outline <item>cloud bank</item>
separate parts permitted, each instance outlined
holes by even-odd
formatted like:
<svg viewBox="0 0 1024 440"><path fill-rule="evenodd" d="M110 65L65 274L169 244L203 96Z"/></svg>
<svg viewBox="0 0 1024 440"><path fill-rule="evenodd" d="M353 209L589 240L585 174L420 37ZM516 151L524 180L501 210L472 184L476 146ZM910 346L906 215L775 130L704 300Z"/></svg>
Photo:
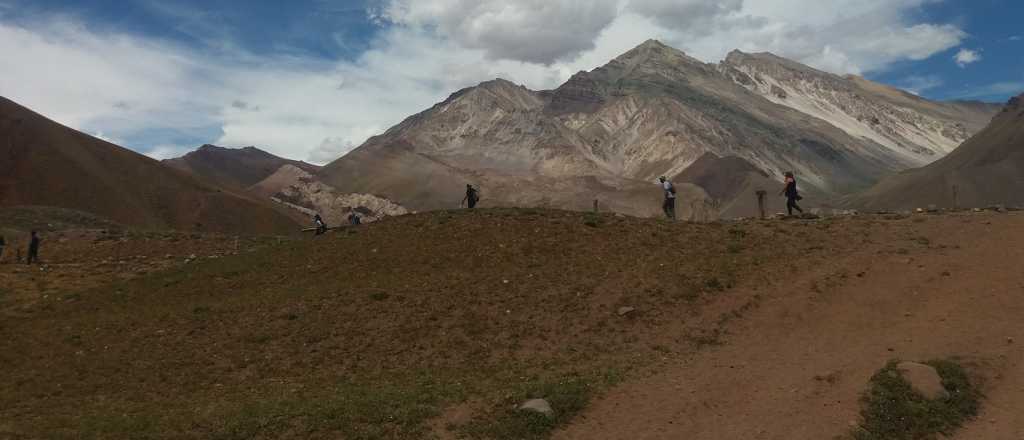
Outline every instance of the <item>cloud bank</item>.
<svg viewBox="0 0 1024 440"><path fill-rule="evenodd" d="M732 49L773 52L838 74L878 72L897 62L924 59L959 45L967 35L955 25L914 21L915 12L933 0L379 0L366 14L381 25L369 49L352 59L336 60L281 54L250 54L225 41L215 49L182 45L139 35L98 30L67 16L41 16L30 22L6 22L0 13L0 50L8 61L0 72L0 93L74 128L122 140L130 147L159 158L177 154L205 142L234 146L256 145L278 155L323 163L336 158L412 114L424 110L456 90L500 76L535 89L552 89L576 72L596 68L647 39L657 38L706 62L718 62Z"/></svg>

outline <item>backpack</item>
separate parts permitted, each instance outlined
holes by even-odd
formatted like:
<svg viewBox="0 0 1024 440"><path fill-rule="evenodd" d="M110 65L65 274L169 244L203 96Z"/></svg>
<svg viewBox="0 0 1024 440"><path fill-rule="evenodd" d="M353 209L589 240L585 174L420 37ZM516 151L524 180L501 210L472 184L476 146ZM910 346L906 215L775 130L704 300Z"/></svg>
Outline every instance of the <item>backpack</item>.
<svg viewBox="0 0 1024 440"><path fill-rule="evenodd" d="M669 192L674 195L677 193L676 191L676 187L675 189L674 184L670 183Z"/></svg>

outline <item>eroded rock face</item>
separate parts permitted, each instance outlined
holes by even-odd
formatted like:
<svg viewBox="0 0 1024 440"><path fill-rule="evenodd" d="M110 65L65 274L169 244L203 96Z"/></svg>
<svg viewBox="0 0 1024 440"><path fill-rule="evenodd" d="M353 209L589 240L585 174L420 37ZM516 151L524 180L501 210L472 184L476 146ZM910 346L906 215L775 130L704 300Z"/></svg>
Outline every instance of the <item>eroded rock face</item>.
<svg viewBox="0 0 1024 440"><path fill-rule="evenodd" d="M948 154L984 126L994 113L995 107L931 102L898 90L854 76L843 77L820 71L768 53L750 54L733 51L719 67L725 73L730 73L737 83L774 102L820 118L841 129L851 136L872 140L876 145L865 144L863 153L869 155L885 152L893 153L908 167L923 166ZM744 76L758 78L756 82L742 80Z"/></svg>
<svg viewBox="0 0 1024 440"><path fill-rule="evenodd" d="M347 224L349 215L353 213L358 215L364 223L378 221L384 218L409 214L411 212L400 205L385 198L369 194L343 193L321 182L313 175L291 165L285 165L276 173L257 185L265 191L276 190L271 200L303 213L311 217L319 213L329 225Z"/></svg>

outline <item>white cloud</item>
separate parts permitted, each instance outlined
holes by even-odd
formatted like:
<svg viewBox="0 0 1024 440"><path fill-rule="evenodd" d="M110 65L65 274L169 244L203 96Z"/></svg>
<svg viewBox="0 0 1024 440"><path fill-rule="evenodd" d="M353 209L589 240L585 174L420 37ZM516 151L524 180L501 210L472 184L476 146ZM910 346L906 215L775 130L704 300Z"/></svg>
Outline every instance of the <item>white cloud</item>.
<svg viewBox="0 0 1024 440"><path fill-rule="evenodd" d="M585 50L593 49L596 36L615 19L618 11L618 0L389 0L380 12L381 18L392 23L415 27L429 27L467 48L484 50L491 59L510 59L545 64L572 57Z"/></svg>
<svg viewBox="0 0 1024 440"><path fill-rule="evenodd" d="M16 25L0 20L0 50L6 61L0 72L0 93L65 124L116 139L154 139L148 143L125 145L158 157L182 150L180 136L150 135L154 133L214 133L202 141L227 145L254 145L283 156L323 163L340 155L416 112L422 111L458 89L500 76L534 89L554 88L577 71L594 69L649 38L657 38L706 62L717 62L733 49L774 52L839 74L883 70L894 62L923 59L959 44L966 34L954 26L912 21L913 11L932 0L443 0L379 0L378 16L386 23L367 51L352 60L331 60L247 53L224 41L214 54L134 35L96 31L64 17L44 17L30 24Z"/></svg>
<svg viewBox="0 0 1024 440"><path fill-rule="evenodd" d="M981 61L982 57L980 53L977 51L966 49L961 49L954 57L955 62L959 67L964 68L968 65Z"/></svg>
<svg viewBox="0 0 1024 440"><path fill-rule="evenodd" d="M918 95L941 86L945 83L941 78L936 75L924 75L922 76L911 76L906 78L899 83L899 86L916 95Z"/></svg>
<svg viewBox="0 0 1024 440"><path fill-rule="evenodd" d="M1016 35L1008 38L1009 41L1021 41L1024 37L1017 35Z"/></svg>
<svg viewBox="0 0 1024 440"><path fill-rule="evenodd" d="M190 150L190 148L176 145L160 145L143 152L144 155L156 160L163 160L178 157L184 154Z"/></svg>

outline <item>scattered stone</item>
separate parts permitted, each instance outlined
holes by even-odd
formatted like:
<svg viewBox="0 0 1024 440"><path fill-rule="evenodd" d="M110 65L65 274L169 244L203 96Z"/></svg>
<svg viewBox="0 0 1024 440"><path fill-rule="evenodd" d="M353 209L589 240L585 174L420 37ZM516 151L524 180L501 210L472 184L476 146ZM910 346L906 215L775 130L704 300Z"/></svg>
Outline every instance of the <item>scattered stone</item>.
<svg viewBox="0 0 1024 440"><path fill-rule="evenodd" d="M914 362L902 362L896 366L903 377L911 386L916 391L929 400L936 400L947 396L949 392L943 387L941 377L935 368L931 366Z"/></svg>
<svg viewBox="0 0 1024 440"><path fill-rule="evenodd" d="M917 208L915 211L915 212L921 214L919 213L923 213L926 211L922 208Z"/></svg>
<svg viewBox="0 0 1024 440"><path fill-rule="evenodd" d="M928 205L927 210L927 212L932 213L937 213L939 210L937 206L933 204L932 205Z"/></svg>
<svg viewBox="0 0 1024 440"><path fill-rule="evenodd" d="M628 307L620 307L616 313L620 316L624 316L628 315L632 313L636 310L634 307L630 307L626 306Z"/></svg>
<svg viewBox="0 0 1024 440"><path fill-rule="evenodd" d="M544 399L534 399L527 401L518 406L517 410L539 413L548 416L553 416L554 412L549 402Z"/></svg>
<svg viewBox="0 0 1024 440"><path fill-rule="evenodd" d="M1012 337L1008 337L1006 338L1007 344L1013 344L1015 341L1016 340Z"/></svg>

